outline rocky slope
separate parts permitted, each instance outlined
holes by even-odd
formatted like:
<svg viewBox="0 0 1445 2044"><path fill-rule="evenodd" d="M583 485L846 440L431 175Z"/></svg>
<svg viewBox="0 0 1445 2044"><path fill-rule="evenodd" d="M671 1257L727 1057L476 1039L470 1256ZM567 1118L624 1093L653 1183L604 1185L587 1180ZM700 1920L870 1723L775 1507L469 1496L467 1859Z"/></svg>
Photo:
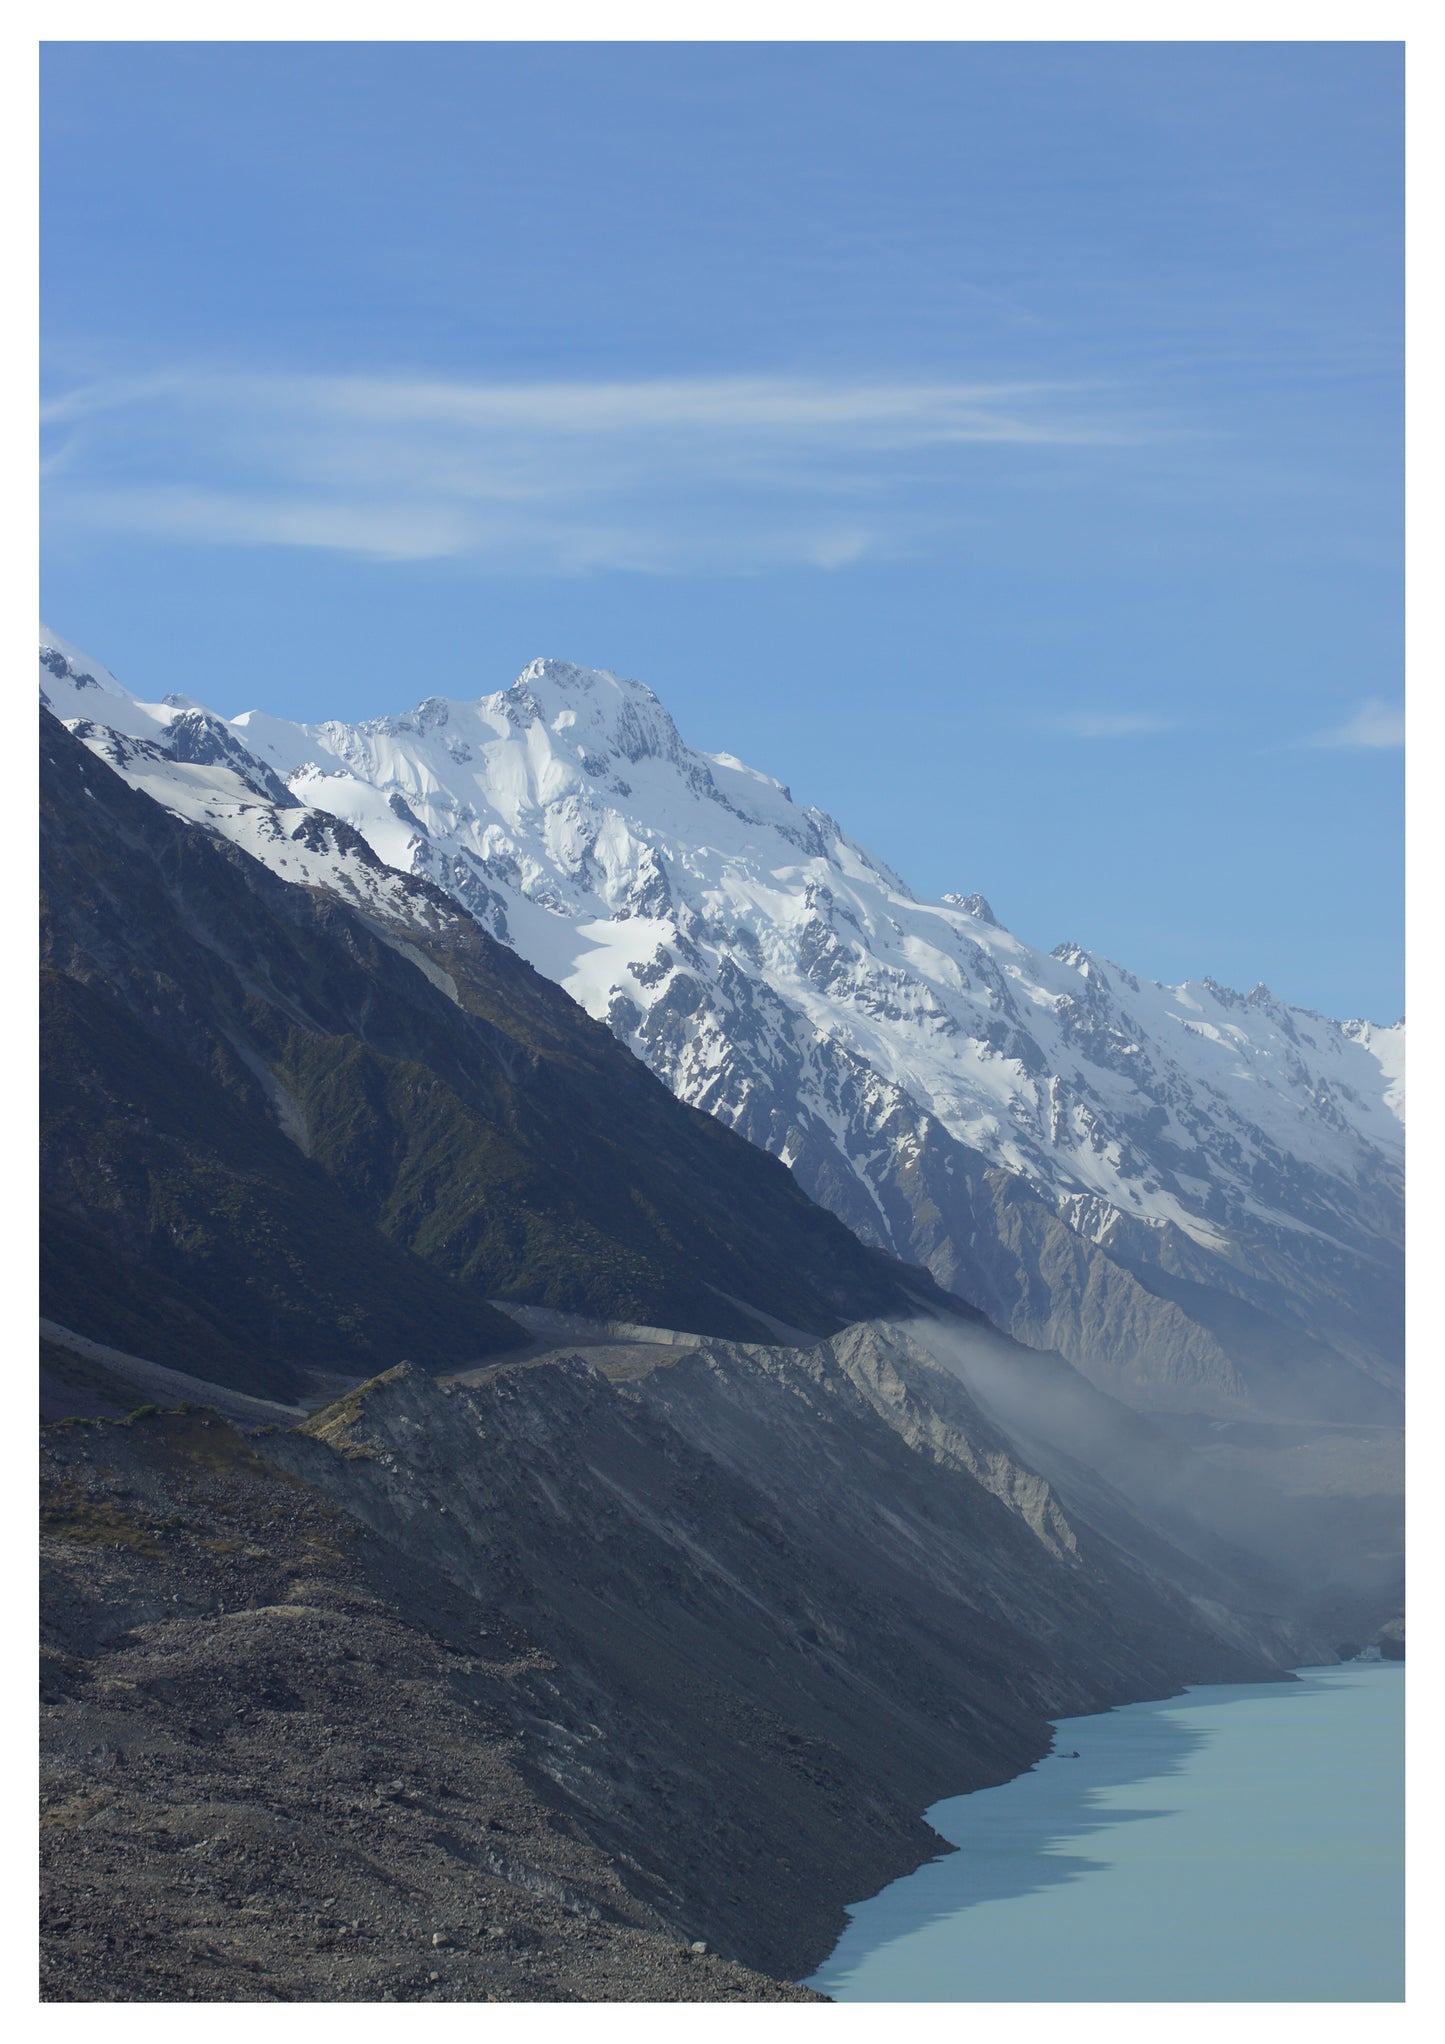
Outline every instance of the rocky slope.
<svg viewBox="0 0 1445 2044"><path fill-rule="evenodd" d="M1400 1409L1403 1030L1293 1010L1261 988L1242 996L1209 980L1162 988L1071 944L1044 955L1000 928L978 894L924 903L834 822L734 758L690 751L650 689L599 671L537 661L508 689L464 702L432 693L411 716L306 728L255 713L226 721L187 697L147 705L58 639L44 641L41 683L57 711L132 781L293 879L356 888L355 859L319 814L344 820L391 866L429 878L605 1022L676 1092L787 1162L803 1186L865 1238L922 1265L1030 1345L1058 1349L1112 1394L1142 1408L1227 1415L1248 1411L1387 1420Z"/></svg>
<svg viewBox="0 0 1445 2044"><path fill-rule="evenodd" d="M1377 1423L1248 1418L1204 1419L1136 1412L1103 1392L1059 1357L1029 1350L985 1326L949 1327L935 1321L914 1326L915 1344L961 1380L976 1408L987 1415L1015 1460L1038 1472L1069 1505L1069 1511L1194 1597L1226 1629L1248 1612L1241 1638L1268 1645L1289 1666L1329 1661L1339 1638L1374 1635L1404 1607L1404 1433L1402 1427ZM1261 1614L1273 1613L1277 1629L1267 1635L1258 1629Z"/></svg>
<svg viewBox="0 0 1445 2044"><path fill-rule="evenodd" d="M1171 1583L1071 1516L1003 1444L957 1383L896 1330L872 1326L804 1351L710 1343L614 1383L582 1356L499 1370L487 1385L440 1391L415 1373L391 1374L261 1448L437 1573L488 1598L568 1671L583 1707L559 1697L534 1752L558 1790L602 1815L625 1853L662 1876L657 1902L719 1949L771 1973L802 1974L832 1941L840 1904L866 1892L918 1850L908 1820L952 1783L961 1790L1004 1779L1048 1747L1048 1717L1171 1687L1181 1680L1259 1673L1268 1648L1232 1637Z"/></svg>
<svg viewBox="0 0 1445 2044"><path fill-rule="evenodd" d="M489 1607L483 1632L476 1602L375 1537L318 1493L260 1461L238 1434L198 1412L112 1425L55 1426L42 1433L41 1996L49 2001L350 2001L809 2000L807 1992L703 1953L650 1903L644 1883L584 1828L528 1756L528 1729L546 1714L558 1672L546 1653Z"/></svg>
<svg viewBox="0 0 1445 2044"><path fill-rule="evenodd" d="M610 1374L583 1353L501 1367L449 1390L410 1366L387 1372L293 1429L242 1436L198 1411L45 1429L47 1992L56 1998L649 1998L762 1998L813 1969L836 1939L845 1905L938 1848L917 1813L941 1795L1002 1780L1048 1750L1051 1718L1207 1679L1249 1679L1271 1666L1267 1640L1251 1646L1063 1502L1014 1452L959 1382L900 1331L875 1324L803 1351L711 1342Z"/></svg>

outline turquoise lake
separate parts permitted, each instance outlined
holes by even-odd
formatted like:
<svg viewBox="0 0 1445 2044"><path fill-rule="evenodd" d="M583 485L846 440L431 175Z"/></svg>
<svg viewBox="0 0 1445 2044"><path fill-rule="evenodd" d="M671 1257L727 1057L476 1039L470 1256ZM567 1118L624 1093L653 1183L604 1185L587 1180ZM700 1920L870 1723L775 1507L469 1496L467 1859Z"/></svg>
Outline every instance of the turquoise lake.
<svg viewBox="0 0 1445 2044"><path fill-rule="evenodd" d="M1404 1666L1384 1662L1302 1670L1294 1682L1196 1687L1175 1698L1059 1722L1053 1752L1030 1772L1000 1787L942 1801L927 1811L928 1822L957 1848L852 1908L844 1937L808 1985L843 2002L1001 2002L1400 2001L1404 1994Z"/></svg>

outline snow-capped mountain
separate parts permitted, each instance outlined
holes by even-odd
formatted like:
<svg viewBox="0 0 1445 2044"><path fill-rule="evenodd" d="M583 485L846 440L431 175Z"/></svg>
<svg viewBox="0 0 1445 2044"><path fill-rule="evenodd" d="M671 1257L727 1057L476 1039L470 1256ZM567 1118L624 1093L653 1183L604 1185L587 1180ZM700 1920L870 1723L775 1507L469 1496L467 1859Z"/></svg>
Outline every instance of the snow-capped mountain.
<svg viewBox="0 0 1445 2044"><path fill-rule="evenodd" d="M1398 1392L1403 1224L1403 1027L1331 1019L1205 980L1164 988L1072 944L1042 953L1001 928L978 893L925 902L830 818L734 757L691 751L650 688L602 671L537 660L509 688L468 701L431 696L405 717L304 726L256 712L225 719L187 697L146 704L63 640L45 636L40 680L52 708L127 777L194 822L221 831L288 879L360 896L386 882L354 854L353 830L390 867L432 879L611 1028L679 1094L783 1158L810 1192L865 1237L921 1264L1031 1345L1056 1347L1104 1387L1138 1404L1189 1411L1389 1411Z"/></svg>

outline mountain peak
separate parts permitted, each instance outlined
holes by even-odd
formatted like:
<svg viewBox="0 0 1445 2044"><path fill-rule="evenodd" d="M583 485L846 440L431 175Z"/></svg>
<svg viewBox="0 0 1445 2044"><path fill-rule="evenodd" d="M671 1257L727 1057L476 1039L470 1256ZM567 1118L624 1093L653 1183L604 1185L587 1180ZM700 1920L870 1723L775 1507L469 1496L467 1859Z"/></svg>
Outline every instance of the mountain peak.
<svg viewBox="0 0 1445 2044"><path fill-rule="evenodd" d="M979 920L994 927L999 927L998 919L986 898L977 891L966 894L948 892L941 897L944 902L969 914Z"/></svg>
<svg viewBox="0 0 1445 2044"><path fill-rule="evenodd" d="M81 689L94 689L106 694L118 691L119 686L110 670L91 659L80 649L51 631L42 623L39 630L39 664L55 679Z"/></svg>
<svg viewBox="0 0 1445 2044"><path fill-rule="evenodd" d="M538 684L549 684L565 691L589 693L610 687L634 691L643 689L644 685L637 681L620 677L610 670L582 666L560 658L538 657L529 662L517 677L514 688L534 687Z"/></svg>
<svg viewBox="0 0 1445 2044"><path fill-rule="evenodd" d="M640 680L619 675L607 669L584 666L563 659L540 657L528 662L506 694L563 698L575 704L581 701L603 705L619 702L648 704L666 717L667 713L653 690Z"/></svg>
<svg viewBox="0 0 1445 2044"><path fill-rule="evenodd" d="M794 807L781 786L727 754L688 751L652 689L603 669L538 658L509 687L470 702L431 698L408 717L302 728L271 717L227 724L178 703L140 703L63 646L50 646L40 680L60 713L139 786L303 884L328 886L332 818L352 827L377 859L443 888L627 1043L683 1099L765 1143L869 1239L977 1277L1013 1331L1056 1347L1132 1398L1145 1371L1153 1398L1239 1400L1243 1382L1206 1306L1159 1305L1146 1273L1164 1258L1193 1298L1238 1296L1238 1271L1254 1271L1248 1300L1320 1360L1339 1329L1385 1385L1398 1369L1395 1249L1403 1123L1403 1042L1394 1033L1327 1024L1267 992L1148 983L1072 941L1046 957L1000 928L978 893L924 902L820 811ZM1119 1309L1107 1336L1046 1274L1083 1256ZM980 1169L1008 1173L1031 1219L982 1227L974 1194ZM1264 1331L1240 1349L1263 1384L1277 1368ZM334 886L349 898L358 886L354 861L337 854ZM245 749L290 782L270 791ZM143 743L107 749L106 725ZM1025 1295L1018 1288L1019 1257L1034 1258Z"/></svg>
<svg viewBox="0 0 1445 2044"><path fill-rule="evenodd" d="M635 763L649 757L684 764L685 748L674 723L654 692L641 681L619 676L607 669L583 667L561 659L537 658L528 664L508 690L495 700L515 719L517 711L546 725L551 733L586 753L600 750Z"/></svg>

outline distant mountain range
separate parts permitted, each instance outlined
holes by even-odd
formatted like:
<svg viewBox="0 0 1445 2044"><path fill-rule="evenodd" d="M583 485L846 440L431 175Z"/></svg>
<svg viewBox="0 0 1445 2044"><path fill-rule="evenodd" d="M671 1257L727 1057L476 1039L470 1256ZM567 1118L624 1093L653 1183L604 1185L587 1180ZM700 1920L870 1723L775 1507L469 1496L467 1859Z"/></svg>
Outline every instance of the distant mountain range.
<svg viewBox="0 0 1445 2044"><path fill-rule="evenodd" d="M601 671L535 661L510 688L465 702L432 695L407 717L305 726L257 713L226 719L188 696L150 704L76 649L47 633L40 649L42 698L96 756L177 815L252 856L210 863L279 923L316 924L350 958L369 944L368 972L397 957L398 926L431 926L426 975L450 1027L462 1027L449 906L463 910L469 956L491 935L565 990L686 1101L775 1156L863 1241L920 1267L1030 1346L1056 1349L1114 1397L1159 1412L1395 1418L1402 1388L1403 1025L1334 1020L1208 980L1163 988L1071 944L1042 954L1001 928L978 893L924 902L830 818L731 756L690 751L651 689ZM834 1246L833 1291L785 1250L772 1289L709 1277L717 1332L744 1306L821 1329L829 1315L863 1317L847 1288L897 1284ZM459 1281L474 1251L461 1215L436 1221L388 1192L369 1219ZM630 1317L679 1316L664 1282L618 1283ZM336 1198L358 1202L356 1160L343 1153L328 1167ZM553 1031L567 1032L533 976L512 973ZM629 1071L585 1037L603 1091ZM292 885L292 907L267 890L251 861ZM238 1014L259 996L238 979ZM300 1108L270 1103L273 1127ZM672 1219L662 1198L648 1227Z"/></svg>

